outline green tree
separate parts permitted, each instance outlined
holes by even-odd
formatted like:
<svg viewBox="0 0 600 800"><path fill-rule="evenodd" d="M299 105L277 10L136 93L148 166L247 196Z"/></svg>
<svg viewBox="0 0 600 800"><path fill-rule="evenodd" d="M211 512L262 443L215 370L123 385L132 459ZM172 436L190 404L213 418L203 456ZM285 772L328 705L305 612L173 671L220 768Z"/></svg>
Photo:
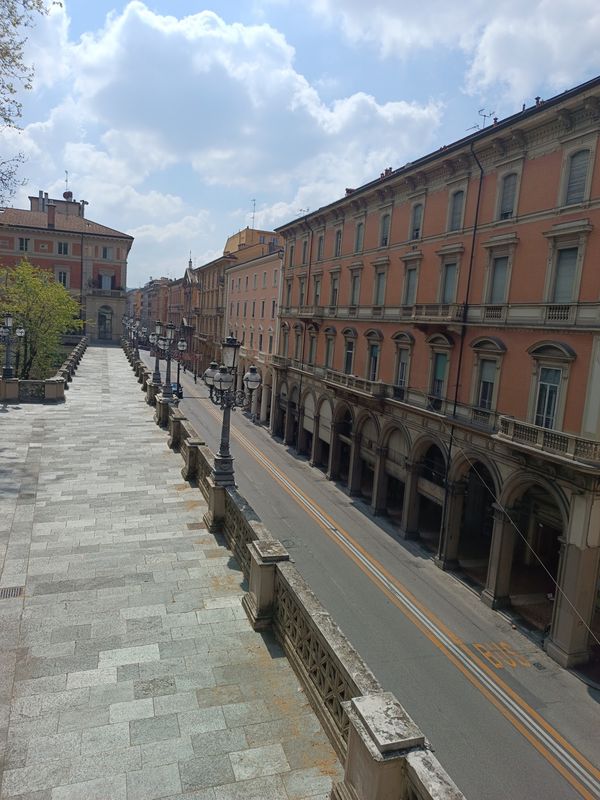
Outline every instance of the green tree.
<svg viewBox="0 0 600 800"><path fill-rule="evenodd" d="M25 63L24 47L27 40L26 30L34 25L35 17L39 14L46 14L48 9L45 0L0 0L0 132L7 127L18 128L18 121L22 114L22 104L19 98L19 91L32 89L33 68ZM4 204L14 193L18 184L17 171L24 158L21 152L13 155L2 153L0 157L0 204Z"/></svg>
<svg viewBox="0 0 600 800"><path fill-rule="evenodd" d="M15 376L22 379L35 378L40 379L49 377L61 362L61 335L67 332L81 329L83 323L79 318L79 305L49 271L37 268L24 259L15 267L0 267L0 320L6 310L13 313L13 329L24 327L26 334L17 346Z"/></svg>

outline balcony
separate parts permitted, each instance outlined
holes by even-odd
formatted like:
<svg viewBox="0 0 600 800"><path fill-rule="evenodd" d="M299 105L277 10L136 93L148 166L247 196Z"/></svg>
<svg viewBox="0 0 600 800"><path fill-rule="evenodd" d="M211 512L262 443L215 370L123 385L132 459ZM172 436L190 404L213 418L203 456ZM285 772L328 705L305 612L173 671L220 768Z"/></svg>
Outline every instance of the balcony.
<svg viewBox="0 0 600 800"><path fill-rule="evenodd" d="M324 308L319 305L301 305L298 309L298 316L302 318L320 318L324 316Z"/></svg>
<svg viewBox="0 0 600 800"><path fill-rule="evenodd" d="M557 304L551 303L487 305L469 305L467 322L478 324L500 324L510 327L544 327L586 329L600 329L600 302Z"/></svg>
<svg viewBox="0 0 600 800"><path fill-rule="evenodd" d="M122 289L113 289L91 288L88 293L94 296L109 297L116 298L125 297L126 292Z"/></svg>
<svg viewBox="0 0 600 800"><path fill-rule="evenodd" d="M387 385L379 381L372 381L332 370L326 369L324 377L325 384L329 384L333 387L341 387L366 395L373 397L383 397L387 396Z"/></svg>
<svg viewBox="0 0 600 800"><path fill-rule="evenodd" d="M495 438L501 441L508 441L515 445L527 450L534 450L596 467L600 464L600 442L541 427L508 417L500 416L500 428Z"/></svg>
<svg viewBox="0 0 600 800"><path fill-rule="evenodd" d="M290 363L290 359L286 357L279 355L273 355L271 358L273 365L280 368L286 368Z"/></svg>

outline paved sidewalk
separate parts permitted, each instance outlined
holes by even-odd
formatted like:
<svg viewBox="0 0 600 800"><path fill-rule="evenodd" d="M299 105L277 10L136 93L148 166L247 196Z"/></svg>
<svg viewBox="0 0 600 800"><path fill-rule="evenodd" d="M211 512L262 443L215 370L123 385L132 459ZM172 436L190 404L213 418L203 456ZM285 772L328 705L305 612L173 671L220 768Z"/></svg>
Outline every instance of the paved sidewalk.
<svg viewBox="0 0 600 800"><path fill-rule="evenodd" d="M4 766L0 797L33 800L149 800L162 797L201 800L325 800L333 781L342 777L340 766L285 657L272 639L253 632L241 607L243 575L224 544L206 531L201 521L206 506L200 492L181 480L181 457L168 451L165 433L158 429L122 350L89 347L62 406L0 407L0 588L23 587L22 596L0 599L0 766Z"/></svg>

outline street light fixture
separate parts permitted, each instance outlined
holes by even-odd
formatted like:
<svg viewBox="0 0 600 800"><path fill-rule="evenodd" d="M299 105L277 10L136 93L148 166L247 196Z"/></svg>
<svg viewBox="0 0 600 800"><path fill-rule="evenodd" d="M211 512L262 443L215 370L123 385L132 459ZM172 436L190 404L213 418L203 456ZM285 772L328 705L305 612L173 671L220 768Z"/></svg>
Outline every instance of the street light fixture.
<svg viewBox="0 0 600 800"><path fill-rule="evenodd" d="M181 359L184 353L187 349L187 343L183 337L178 340L177 346L178 353L177 368L177 391L180 392L180 375Z"/></svg>
<svg viewBox="0 0 600 800"><path fill-rule="evenodd" d="M12 313L5 311L4 320L4 327L0 329L1 337L5 344L5 362L2 373L2 378L5 380L13 379L14 375L11 363L11 348L13 321ZM25 335L25 330L22 326L15 330L15 338L22 339Z"/></svg>
<svg viewBox="0 0 600 800"><path fill-rule="evenodd" d="M223 364L217 368L216 362L212 362L209 368L205 372L203 377L210 390L210 398L212 402L223 410L223 415L219 453L215 456L213 474L215 485L220 486L230 486L235 485L233 465L233 459L230 452L230 413L237 407L244 408L252 405L252 397L254 390L260 386L261 377L256 368L250 368L244 377L243 381L247 391L237 391L233 388L235 383L237 353L241 344L233 337L228 337L222 344Z"/></svg>
<svg viewBox="0 0 600 800"><path fill-rule="evenodd" d="M162 390L163 399L169 401L173 400L173 394L171 380L171 348L174 338L175 325L171 322L165 326L165 334L159 341L159 346L165 354L166 358L166 370L165 381Z"/></svg>
<svg viewBox="0 0 600 800"><path fill-rule="evenodd" d="M160 365L160 356L158 343L162 333L162 323L158 319L155 323L155 329L153 334L151 334L150 339L155 348L155 362L152 380L153 384L161 384Z"/></svg>

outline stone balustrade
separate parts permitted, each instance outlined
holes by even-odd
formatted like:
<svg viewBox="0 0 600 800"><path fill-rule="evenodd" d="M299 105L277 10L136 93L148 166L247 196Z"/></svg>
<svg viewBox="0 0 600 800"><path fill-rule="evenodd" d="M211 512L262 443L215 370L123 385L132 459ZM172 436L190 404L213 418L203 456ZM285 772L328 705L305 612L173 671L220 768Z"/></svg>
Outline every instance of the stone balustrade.
<svg viewBox="0 0 600 800"><path fill-rule="evenodd" d="M15 403L50 403L65 402L65 391L68 387L87 348L87 338L83 337L71 352L54 376L41 380L0 379L0 402Z"/></svg>
<svg viewBox="0 0 600 800"><path fill-rule="evenodd" d="M209 530L222 532L248 580L249 590L243 600L243 606L255 630L272 629L298 677L331 742L344 764L344 779L332 788L330 800L465 800L463 796L431 752L424 735L394 696L384 690L371 671L300 575L282 544L274 538L236 488L216 486L212 477L214 456L179 410L169 405L169 444L181 453L184 462L182 477L195 482L209 504L204 520Z"/></svg>

